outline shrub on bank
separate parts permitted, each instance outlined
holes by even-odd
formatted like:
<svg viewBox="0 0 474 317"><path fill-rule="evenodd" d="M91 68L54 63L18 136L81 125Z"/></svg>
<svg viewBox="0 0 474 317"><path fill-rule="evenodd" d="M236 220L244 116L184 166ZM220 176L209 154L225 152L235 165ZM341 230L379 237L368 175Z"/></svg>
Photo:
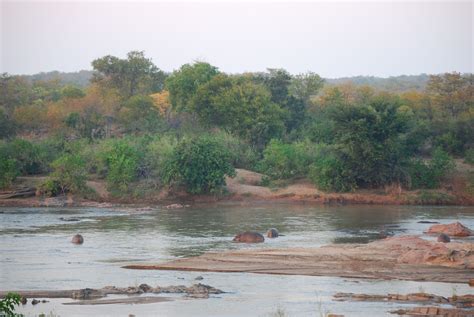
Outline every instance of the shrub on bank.
<svg viewBox="0 0 474 317"><path fill-rule="evenodd" d="M232 165L232 157L228 149L211 136L206 135L194 138L182 140L177 146L173 153L172 157L167 165L165 181L168 184L176 183L180 185L184 185L188 192L194 194L219 192L225 184L225 176L235 176L235 171Z"/></svg>
<svg viewBox="0 0 474 317"><path fill-rule="evenodd" d="M345 161L329 148L323 146L320 150L319 154L312 165L310 166L309 173L309 177L317 188L325 191L346 192L351 191L357 188L357 184L351 169L345 162Z"/></svg>
<svg viewBox="0 0 474 317"><path fill-rule="evenodd" d="M7 156L2 153L0 153L0 188L7 188L12 185L13 182L19 174L19 171L17 167L16 161L7 157Z"/></svg>
<svg viewBox="0 0 474 317"><path fill-rule="evenodd" d="M272 179L286 179L296 177L301 177L306 176L309 170L309 166L313 163L315 158L316 146L309 142L284 143L279 140L272 140L263 152L263 158L258 165L258 170Z"/></svg>
<svg viewBox="0 0 474 317"><path fill-rule="evenodd" d="M434 152L430 161L426 161L419 159L412 160L409 165L408 170L410 178L409 187L413 189L423 188L432 189L439 187L441 180L455 168L453 159L445 151L438 147Z"/></svg>
<svg viewBox="0 0 474 317"><path fill-rule="evenodd" d="M52 174L41 184L38 189L40 194L47 196L52 197L67 193L74 193L76 194L85 192L87 188L86 184L87 176L85 161L80 155L76 154L65 153L51 163Z"/></svg>

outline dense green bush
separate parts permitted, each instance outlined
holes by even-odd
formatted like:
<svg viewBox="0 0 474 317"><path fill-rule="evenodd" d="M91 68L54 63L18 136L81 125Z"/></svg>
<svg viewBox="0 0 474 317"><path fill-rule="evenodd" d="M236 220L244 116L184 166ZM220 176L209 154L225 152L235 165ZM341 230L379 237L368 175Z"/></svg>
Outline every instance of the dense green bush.
<svg viewBox="0 0 474 317"><path fill-rule="evenodd" d="M251 145L247 142L226 132L220 132L213 135L216 140L229 150L232 158L232 165L237 168L242 168L252 170L254 170L259 158L259 154L257 150Z"/></svg>
<svg viewBox="0 0 474 317"><path fill-rule="evenodd" d="M470 164L474 164L474 148L473 148L466 150L464 158L465 158L465 162Z"/></svg>
<svg viewBox="0 0 474 317"><path fill-rule="evenodd" d="M144 176L151 178L156 185L161 185L168 162L170 161L173 155L173 152L177 144L176 138L171 136L162 136L151 141L147 144L144 160L146 174Z"/></svg>
<svg viewBox="0 0 474 317"><path fill-rule="evenodd" d="M357 188L356 180L352 171L342 158L338 157L334 152L327 148L322 147L314 163L310 166L309 177L319 190L320 189L326 191L344 192L351 191Z"/></svg>
<svg viewBox="0 0 474 317"><path fill-rule="evenodd" d="M19 174L19 170L17 166L16 161L10 158L9 158L1 152L0 153L0 188L6 188L12 185L13 182Z"/></svg>
<svg viewBox="0 0 474 317"><path fill-rule="evenodd" d="M105 162L105 165L107 169L106 175L107 185L110 190L117 192L127 192L129 188L129 184L137 179L139 175L140 163L142 152L139 151L137 147L132 146L127 140L118 140L112 143L111 149L102 154L102 157Z"/></svg>
<svg viewBox="0 0 474 317"><path fill-rule="evenodd" d="M53 162L52 161L51 166L53 171L50 176L51 180L45 186L45 188L51 189L51 193L56 193L57 184L59 184L62 193L72 192L73 193L80 193L86 189L87 172L84 159L79 154L71 154L65 153Z"/></svg>
<svg viewBox="0 0 474 317"><path fill-rule="evenodd" d="M4 144L0 149L5 155L11 159L15 160L20 173L21 175L37 174L41 172L43 163L40 156L40 150L37 145L25 140L21 139L16 139Z"/></svg>
<svg viewBox="0 0 474 317"><path fill-rule="evenodd" d="M315 156L315 145L309 142L297 142L288 144L278 140L272 140L263 152L263 158L258 165L258 170L267 175L272 179L286 179L294 177L301 177L307 175L310 163L313 163Z"/></svg>
<svg viewBox="0 0 474 317"><path fill-rule="evenodd" d="M214 138L210 136L201 136L193 139L185 139L180 142L174 151L172 158L169 162L165 179L166 183L171 184L175 182L179 184L184 185L187 191L194 194L203 193L214 193L220 191L225 184L225 176L235 176L235 170L231 163L232 158L230 152L220 143Z"/></svg>
<svg viewBox="0 0 474 317"><path fill-rule="evenodd" d="M454 169L454 163L452 159L445 151L438 147L433 153L431 161L426 161L419 159L413 159L409 165L408 170L410 177L410 182L409 187L414 189L419 188L425 188L430 189L437 188L439 185L441 180L450 172Z"/></svg>

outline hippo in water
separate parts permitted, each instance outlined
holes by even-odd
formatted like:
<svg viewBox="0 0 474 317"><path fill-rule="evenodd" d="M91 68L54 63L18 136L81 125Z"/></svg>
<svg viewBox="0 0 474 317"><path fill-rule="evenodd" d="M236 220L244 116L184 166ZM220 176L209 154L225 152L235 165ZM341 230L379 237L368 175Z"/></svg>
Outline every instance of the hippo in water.
<svg viewBox="0 0 474 317"><path fill-rule="evenodd" d="M446 234L442 233L438 236L437 241L440 242L445 243L449 243L450 241L450 237Z"/></svg>
<svg viewBox="0 0 474 317"><path fill-rule="evenodd" d="M83 237L81 236L83 235L77 234L75 235L74 235L71 241L72 243L77 244L82 244L84 241Z"/></svg>
<svg viewBox="0 0 474 317"><path fill-rule="evenodd" d="M239 234L235 236L233 240L234 242L251 243L260 243L265 241L264 236L257 232L252 232L248 231Z"/></svg>
<svg viewBox="0 0 474 317"><path fill-rule="evenodd" d="M269 229L266 233L266 236L269 238L277 238L279 235L279 233L277 229L273 228Z"/></svg>

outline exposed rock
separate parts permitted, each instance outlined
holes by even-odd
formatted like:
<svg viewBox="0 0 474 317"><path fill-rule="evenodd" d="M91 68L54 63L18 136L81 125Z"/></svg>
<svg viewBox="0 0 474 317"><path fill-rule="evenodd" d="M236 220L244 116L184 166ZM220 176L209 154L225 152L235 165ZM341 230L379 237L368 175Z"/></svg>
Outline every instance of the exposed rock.
<svg viewBox="0 0 474 317"><path fill-rule="evenodd" d="M71 298L74 299L89 300L87 299L99 298L104 296L104 294L98 290L89 288L84 288L86 289L83 289L72 292L72 294Z"/></svg>
<svg viewBox="0 0 474 317"><path fill-rule="evenodd" d="M20 301L22 305L26 305L28 300L27 299L26 297L22 296L21 299L21 301Z"/></svg>
<svg viewBox="0 0 474 317"><path fill-rule="evenodd" d="M61 303L64 305L102 305L123 304L146 304L164 302L172 301L174 299L164 297L152 296L147 297L143 296L133 296L131 297L122 298L102 299L82 300L74 302Z"/></svg>
<svg viewBox="0 0 474 317"><path fill-rule="evenodd" d="M453 296L448 298L450 304L454 305L458 308L474 308L474 295L469 294L467 295L459 295Z"/></svg>
<svg viewBox="0 0 474 317"><path fill-rule="evenodd" d="M173 204L171 204L164 207L167 209L178 209L190 207L189 205L184 205L177 203Z"/></svg>
<svg viewBox="0 0 474 317"><path fill-rule="evenodd" d="M466 310L454 308L427 307L416 307L414 308L405 309L401 309L394 311L392 311L389 313L401 315L416 316L439 317L443 316L444 317L473 317L473 310Z"/></svg>
<svg viewBox="0 0 474 317"><path fill-rule="evenodd" d="M198 276L194 279L197 280L202 280L205 279L201 276Z"/></svg>
<svg viewBox="0 0 474 317"><path fill-rule="evenodd" d="M84 240L82 235L78 234L77 234L75 235L74 235L71 241L72 243L77 244L83 244Z"/></svg>
<svg viewBox="0 0 474 317"><path fill-rule="evenodd" d="M240 233L234 237L233 241L235 242L248 243L260 243L265 241L264 236L257 232L253 232L247 231L246 232Z"/></svg>
<svg viewBox="0 0 474 317"><path fill-rule="evenodd" d="M425 224L439 224L439 222L433 221L427 221L421 220L423 221L419 221L416 223Z"/></svg>
<svg viewBox="0 0 474 317"><path fill-rule="evenodd" d="M145 284L141 284L139 285L139 289L140 289L144 292L146 293L152 291L153 289L150 285L143 283Z"/></svg>
<svg viewBox="0 0 474 317"><path fill-rule="evenodd" d="M78 218L69 218L62 217L58 218L62 221L71 222L77 222L81 220Z"/></svg>
<svg viewBox="0 0 474 317"><path fill-rule="evenodd" d="M36 299L34 299L31 301L32 305L38 305L36 304L40 303L40 301Z"/></svg>
<svg viewBox="0 0 474 317"><path fill-rule="evenodd" d="M470 285L468 286L474 287L474 279L470 279L468 283Z"/></svg>
<svg viewBox="0 0 474 317"><path fill-rule="evenodd" d="M279 235L279 233L277 229L273 228L272 228L267 231L266 236L269 238L277 238Z"/></svg>
<svg viewBox="0 0 474 317"><path fill-rule="evenodd" d="M384 301L407 302L413 302L436 303L442 303L444 304L449 303L448 299L444 297L432 294L424 293L412 293L405 295L398 294L378 295L365 294L343 293L335 293L334 297L336 301Z"/></svg>
<svg viewBox="0 0 474 317"><path fill-rule="evenodd" d="M474 235L474 232L459 222L455 222L457 223L445 224L440 224L431 226L428 230L427 233L432 234L438 234L443 233L449 236L462 237L464 237Z"/></svg>
<svg viewBox="0 0 474 317"><path fill-rule="evenodd" d="M445 243L449 243L451 240L449 236L443 233L439 235L437 239L437 242Z"/></svg>

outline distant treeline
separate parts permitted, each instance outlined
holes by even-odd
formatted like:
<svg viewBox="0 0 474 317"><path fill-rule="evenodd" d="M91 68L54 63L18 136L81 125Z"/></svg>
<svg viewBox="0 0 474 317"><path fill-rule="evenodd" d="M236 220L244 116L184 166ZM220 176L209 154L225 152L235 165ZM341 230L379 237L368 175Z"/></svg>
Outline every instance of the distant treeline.
<svg viewBox="0 0 474 317"><path fill-rule="evenodd" d="M386 79L355 77L352 82L327 80L312 72L294 75L283 69L269 69L265 72L226 74L210 63L198 62L183 65L172 73L165 73L141 52L133 51L124 58L105 56L92 61L93 72L77 72L79 82L74 82L75 75L59 73L40 74L29 77L4 74L0 77L0 163L0 187L9 187L17 175L50 174L43 191L51 195L63 192L83 191L86 178L93 177L106 179L110 190L119 194L137 194L137 189L159 188L163 186L183 186L191 193L212 192L222 190L225 175L233 176L235 166L265 173L265 183L283 179L309 178L320 189L330 191L350 191L360 188L375 188L393 184L407 188L436 188L453 167L452 157L465 158L466 162L474 162L474 75L455 72L437 75L403 76Z"/></svg>
<svg viewBox="0 0 474 317"><path fill-rule="evenodd" d="M335 78L325 78L326 83L335 85L344 84L352 84L358 86L370 86L376 89L394 92L402 92L412 90L424 90L429 80L429 75L425 74L421 74L419 75L408 75L392 76L387 78L370 76L359 76ZM83 88L89 85L95 71L84 70L77 72L58 72L60 71L43 72L32 75L20 75L29 82L40 81L57 81L64 85L75 85Z"/></svg>

